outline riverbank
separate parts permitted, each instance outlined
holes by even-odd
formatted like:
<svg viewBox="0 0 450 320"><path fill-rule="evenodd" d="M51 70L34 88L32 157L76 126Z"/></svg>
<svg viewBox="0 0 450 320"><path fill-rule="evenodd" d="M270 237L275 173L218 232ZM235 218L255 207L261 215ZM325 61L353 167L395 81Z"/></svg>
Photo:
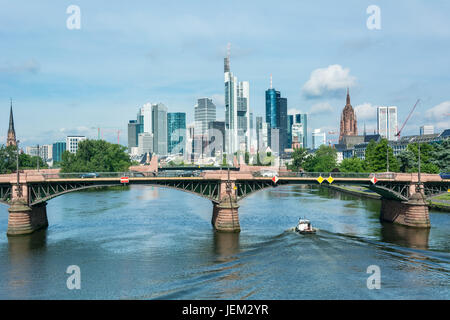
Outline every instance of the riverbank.
<svg viewBox="0 0 450 320"><path fill-rule="evenodd" d="M357 186L344 186L328 185L324 185L325 187L345 193L353 195L360 197L375 199L381 199L381 196L371 191L366 188ZM446 212L450 212L450 194L445 194L433 198L428 201L429 208L434 210Z"/></svg>

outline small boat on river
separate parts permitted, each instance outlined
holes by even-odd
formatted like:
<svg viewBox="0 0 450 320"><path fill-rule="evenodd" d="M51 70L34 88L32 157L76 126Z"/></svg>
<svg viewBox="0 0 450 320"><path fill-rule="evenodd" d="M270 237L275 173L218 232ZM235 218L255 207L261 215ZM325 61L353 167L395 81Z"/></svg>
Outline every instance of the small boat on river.
<svg viewBox="0 0 450 320"><path fill-rule="evenodd" d="M312 234L316 233L317 229L313 228L310 221L306 219L302 219L300 218L298 222L298 224L295 229L296 231L297 232L301 234Z"/></svg>

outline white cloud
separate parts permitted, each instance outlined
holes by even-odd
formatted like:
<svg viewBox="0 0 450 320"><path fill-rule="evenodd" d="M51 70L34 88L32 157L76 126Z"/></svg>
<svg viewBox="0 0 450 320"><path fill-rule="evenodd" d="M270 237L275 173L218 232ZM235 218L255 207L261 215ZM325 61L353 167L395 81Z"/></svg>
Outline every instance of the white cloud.
<svg viewBox="0 0 450 320"><path fill-rule="evenodd" d="M311 72L310 78L304 85L302 89L303 94L308 98L315 98L320 97L325 95L334 94L338 91L345 88L354 86L356 83L356 77L350 75L350 69L341 67L343 66L337 64L331 65L326 68L320 68L315 70Z"/></svg>
<svg viewBox="0 0 450 320"><path fill-rule="evenodd" d="M289 109L288 112L289 115L301 114L304 113L300 110L296 109L292 108L294 109Z"/></svg>
<svg viewBox="0 0 450 320"><path fill-rule="evenodd" d="M354 108L356 115L357 120L376 120L377 110L377 106L375 106L370 103L365 103L358 105Z"/></svg>
<svg viewBox="0 0 450 320"><path fill-rule="evenodd" d="M212 98L213 102L217 107L222 108L225 106L225 102L224 95L222 94L213 94L211 98Z"/></svg>
<svg viewBox="0 0 450 320"><path fill-rule="evenodd" d="M6 64L2 66L0 66L0 73L13 73L17 74L22 73L34 73L32 74L38 73L40 69L40 65L39 62L34 59L31 59L19 64Z"/></svg>
<svg viewBox="0 0 450 320"><path fill-rule="evenodd" d="M449 101L445 101L429 109L425 112L425 116L427 119L435 121L434 125L435 125L436 128L441 129L446 129L450 128L450 99Z"/></svg>
<svg viewBox="0 0 450 320"><path fill-rule="evenodd" d="M310 110L310 114L312 115L316 114L331 113L334 111L333 107L327 102L322 102L313 105Z"/></svg>

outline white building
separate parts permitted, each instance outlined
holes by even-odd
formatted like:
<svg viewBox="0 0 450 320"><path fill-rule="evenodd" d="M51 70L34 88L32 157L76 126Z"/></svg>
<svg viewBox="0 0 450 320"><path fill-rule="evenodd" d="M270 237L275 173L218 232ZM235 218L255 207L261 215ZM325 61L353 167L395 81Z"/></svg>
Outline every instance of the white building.
<svg viewBox="0 0 450 320"><path fill-rule="evenodd" d="M224 60L224 73L225 95L225 131L226 135L225 140L225 148L227 154L233 154L238 151L250 151L250 106L249 83L248 81L238 82L237 78L230 72L229 55Z"/></svg>
<svg viewBox="0 0 450 320"><path fill-rule="evenodd" d="M67 136L66 139L66 151L68 151L72 153L76 153L78 149L78 143L81 141L86 140L86 137L84 136Z"/></svg>
<svg viewBox="0 0 450 320"><path fill-rule="evenodd" d="M38 145L36 146L27 146L26 149L25 153L31 156L39 156L44 161L46 161L52 158L53 149L53 145Z"/></svg>
<svg viewBox="0 0 450 320"><path fill-rule="evenodd" d="M397 137L396 135L398 131L397 116L397 106L391 106L387 107L385 106L377 107L377 124L378 134L390 141L397 141Z"/></svg>
<svg viewBox="0 0 450 320"><path fill-rule="evenodd" d="M150 103L146 103L140 108L140 112L138 115L138 119L140 115L141 117L141 119L144 126L143 127L143 132L152 133L153 133L152 126L152 104Z"/></svg>
<svg viewBox="0 0 450 320"><path fill-rule="evenodd" d="M312 135L312 145L313 149L317 149L318 148L322 145L326 144L326 137L325 132L321 132L321 130L319 129L314 129Z"/></svg>
<svg viewBox="0 0 450 320"><path fill-rule="evenodd" d="M420 127L420 135L423 135L434 134L434 126L432 125L424 125Z"/></svg>
<svg viewBox="0 0 450 320"><path fill-rule="evenodd" d="M154 144L153 134L147 132L143 132L138 134L138 149L137 151L139 155L144 155L142 154L148 153L152 154L153 152L153 142Z"/></svg>

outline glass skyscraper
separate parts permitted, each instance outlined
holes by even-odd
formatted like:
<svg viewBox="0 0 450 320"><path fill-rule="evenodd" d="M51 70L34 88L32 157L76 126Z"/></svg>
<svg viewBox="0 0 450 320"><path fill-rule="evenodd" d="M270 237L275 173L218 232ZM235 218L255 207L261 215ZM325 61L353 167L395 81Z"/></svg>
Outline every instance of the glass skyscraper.
<svg viewBox="0 0 450 320"><path fill-rule="evenodd" d="M208 98L202 98L197 100L198 102L195 107L195 134L200 135L206 135L208 129L209 123L216 120L216 107L212 100Z"/></svg>
<svg viewBox="0 0 450 320"><path fill-rule="evenodd" d="M175 113L167 113L167 126L168 132L167 136L168 138L168 153L171 154L173 152L177 154L185 154L186 136L186 113L177 112Z"/></svg>
<svg viewBox="0 0 450 320"><path fill-rule="evenodd" d="M54 142L52 146L52 154L53 162L61 162L62 160L62 154L65 150L66 152L66 142Z"/></svg>
<svg viewBox="0 0 450 320"><path fill-rule="evenodd" d="M266 122L268 125L268 141L269 145L274 152L278 152L279 155L284 152L288 145L287 126L288 126L287 111L287 98L282 98L280 92L272 88L266 90ZM278 138L275 136L278 131Z"/></svg>

